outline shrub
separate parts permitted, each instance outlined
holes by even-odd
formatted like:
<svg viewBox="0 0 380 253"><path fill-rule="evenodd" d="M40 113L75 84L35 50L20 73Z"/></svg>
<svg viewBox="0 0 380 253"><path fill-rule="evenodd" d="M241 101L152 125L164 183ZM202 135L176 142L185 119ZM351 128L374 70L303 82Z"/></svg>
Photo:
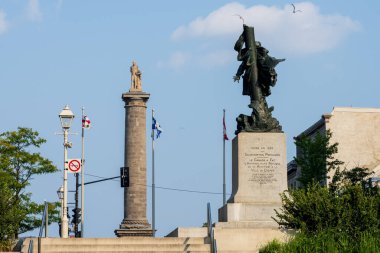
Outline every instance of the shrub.
<svg viewBox="0 0 380 253"><path fill-rule="evenodd" d="M281 194L282 202L282 206L281 211L276 211L277 218L273 218L279 225L287 228L300 229L301 232L308 234L314 234L319 233L325 230L333 230L339 233L343 232L353 239L357 239L362 232L377 232L380 228L380 193L378 188L375 188L370 191L360 185L347 185L342 187L336 192L330 191L329 189L318 184L313 184L304 189L291 190Z"/></svg>
<svg viewBox="0 0 380 253"><path fill-rule="evenodd" d="M280 243L275 240L263 247L258 251L261 253L329 253L376 253L380 252L380 233L371 233L365 232L360 234L357 241L351 239L350 236L344 233L336 233L335 231L328 230L315 234L297 233L292 239L285 243Z"/></svg>

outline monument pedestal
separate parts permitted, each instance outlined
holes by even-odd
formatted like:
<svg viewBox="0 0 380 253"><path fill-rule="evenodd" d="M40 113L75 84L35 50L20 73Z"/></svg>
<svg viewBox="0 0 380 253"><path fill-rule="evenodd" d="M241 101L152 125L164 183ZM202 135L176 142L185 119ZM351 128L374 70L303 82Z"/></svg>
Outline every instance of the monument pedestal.
<svg viewBox="0 0 380 253"><path fill-rule="evenodd" d="M287 189L286 158L286 154L285 133L279 133L267 132L263 133L241 132L232 140L232 193L230 198L224 206L219 209L219 223L215 226L224 227L235 227L241 225L241 227L265 228L273 228L278 227L277 223L271 218L275 216L274 209L280 210L281 202L280 193ZM226 222L232 224L222 224Z"/></svg>
<svg viewBox="0 0 380 253"><path fill-rule="evenodd" d="M281 241L286 241L289 236L289 231L285 230L280 230L278 224L271 218L276 216L274 209L279 210L282 206L280 194L287 189L286 152L285 133L264 132L260 133L252 132L241 132L232 140L232 194L226 205L222 206L218 211L219 222L215 224L214 232L217 243L218 249L226 251L232 250L242 252L256 252L262 246L274 239Z"/></svg>

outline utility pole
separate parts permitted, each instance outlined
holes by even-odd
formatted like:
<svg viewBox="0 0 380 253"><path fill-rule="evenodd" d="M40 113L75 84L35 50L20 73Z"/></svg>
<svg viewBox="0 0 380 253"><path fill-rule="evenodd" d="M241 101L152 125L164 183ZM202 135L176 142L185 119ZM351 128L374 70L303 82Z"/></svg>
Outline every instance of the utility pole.
<svg viewBox="0 0 380 253"><path fill-rule="evenodd" d="M75 173L76 182L75 197L75 212L77 212L78 208L79 196L78 198L79 192L79 173ZM78 226L77 219L74 219L74 233L75 237L80 237L80 236L78 232Z"/></svg>

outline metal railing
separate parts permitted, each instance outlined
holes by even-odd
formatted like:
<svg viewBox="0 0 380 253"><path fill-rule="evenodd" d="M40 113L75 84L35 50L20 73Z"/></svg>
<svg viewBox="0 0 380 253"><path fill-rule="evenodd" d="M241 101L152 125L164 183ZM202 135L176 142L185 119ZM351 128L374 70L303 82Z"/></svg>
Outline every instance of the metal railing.
<svg viewBox="0 0 380 253"><path fill-rule="evenodd" d="M217 253L217 250L216 241L214 237L214 231L212 223L211 211L211 207L209 201L207 204L207 219L208 237L210 238L211 250L212 253Z"/></svg>
<svg viewBox="0 0 380 253"><path fill-rule="evenodd" d="M45 201L44 204L44 209L42 217L42 221L39 232L38 241L38 253L41 253L41 240L44 228L45 228L45 239L48 235L48 202ZM28 253L33 253L33 239L31 239L29 245L28 249Z"/></svg>
<svg viewBox="0 0 380 253"><path fill-rule="evenodd" d="M33 240L30 240L30 241L28 249L28 253L33 253Z"/></svg>

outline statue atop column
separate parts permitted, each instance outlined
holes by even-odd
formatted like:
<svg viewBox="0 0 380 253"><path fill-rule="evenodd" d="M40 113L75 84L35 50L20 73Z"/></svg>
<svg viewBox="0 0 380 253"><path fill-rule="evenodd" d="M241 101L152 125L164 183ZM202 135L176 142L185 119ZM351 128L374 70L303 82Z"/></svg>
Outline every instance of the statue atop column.
<svg viewBox="0 0 380 253"><path fill-rule="evenodd" d="M142 91L141 78L142 73L141 72L138 67L137 63L134 61L132 61L132 66L130 67L131 77L131 85L130 92L135 91Z"/></svg>
<svg viewBox="0 0 380 253"><path fill-rule="evenodd" d="M271 93L270 87L274 87L277 80L277 74L274 67L279 63L286 59L277 59L268 55L269 52L266 48L262 47L260 42L255 41L254 28L243 24L243 32L236 42L234 48L238 53L237 60L242 62L233 78L234 81L239 81L241 76L243 80L243 95L250 96L250 104L248 105L252 110L252 114L249 116L241 114L237 117L237 129L234 133L245 132L282 132L282 128L277 119L274 118L271 113L275 107L268 107L266 99Z"/></svg>

